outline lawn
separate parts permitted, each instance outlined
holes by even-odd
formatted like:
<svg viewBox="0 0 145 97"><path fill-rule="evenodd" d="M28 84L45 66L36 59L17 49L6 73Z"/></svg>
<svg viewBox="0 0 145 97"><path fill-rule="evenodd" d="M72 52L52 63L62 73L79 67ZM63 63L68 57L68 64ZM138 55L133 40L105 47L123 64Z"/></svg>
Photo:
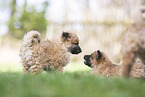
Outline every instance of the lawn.
<svg viewBox="0 0 145 97"><path fill-rule="evenodd" d="M68 72L70 67L66 67L65 70L66 71L63 75L63 73L54 72L44 73L37 75L23 75L22 71L13 72L15 71L7 72L0 72L0 97L145 97L145 81L140 79L134 79L114 78L107 78L100 76L96 76L90 75L90 69L85 68L87 67L82 67L83 69L82 71L76 67L79 67L80 69L79 65L74 65L72 66L76 68L72 71Z"/></svg>

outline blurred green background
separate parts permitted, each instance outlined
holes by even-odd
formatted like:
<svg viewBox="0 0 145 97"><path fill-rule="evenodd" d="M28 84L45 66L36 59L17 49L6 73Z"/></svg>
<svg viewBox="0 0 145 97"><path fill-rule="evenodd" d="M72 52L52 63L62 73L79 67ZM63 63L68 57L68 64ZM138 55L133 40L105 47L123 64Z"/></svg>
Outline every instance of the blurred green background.
<svg viewBox="0 0 145 97"><path fill-rule="evenodd" d="M83 64L83 56L86 54L90 54L98 49L105 52L112 62L118 64L121 62L122 54L121 55L122 42L123 38L128 26L132 24L135 21L133 20L138 18L138 13L137 15L136 10L140 11L140 7L143 7L144 3L144 0L0 0L0 71L22 71L19 54L20 47L23 39L24 34L32 30L36 30L40 32L42 36L42 40L45 39L51 39L52 37L56 37L57 34L63 31L68 31L75 32L78 36L80 40L80 45L83 51L80 55L72 55L70 64L74 67L78 68L78 70L81 68L90 69ZM72 69L67 70L73 70ZM71 67L66 67L69 68Z"/></svg>

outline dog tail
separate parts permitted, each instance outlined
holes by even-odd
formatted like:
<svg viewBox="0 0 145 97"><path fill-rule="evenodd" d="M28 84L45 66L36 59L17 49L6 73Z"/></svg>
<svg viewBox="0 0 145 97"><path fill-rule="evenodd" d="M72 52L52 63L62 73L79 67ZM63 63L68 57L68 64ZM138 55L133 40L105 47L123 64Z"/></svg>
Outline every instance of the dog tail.
<svg viewBox="0 0 145 97"><path fill-rule="evenodd" d="M41 40L41 36L39 32L35 31L32 31L28 32L28 33L24 35L23 42L25 45L30 46L31 46L35 44L39 44Z"/></svg>

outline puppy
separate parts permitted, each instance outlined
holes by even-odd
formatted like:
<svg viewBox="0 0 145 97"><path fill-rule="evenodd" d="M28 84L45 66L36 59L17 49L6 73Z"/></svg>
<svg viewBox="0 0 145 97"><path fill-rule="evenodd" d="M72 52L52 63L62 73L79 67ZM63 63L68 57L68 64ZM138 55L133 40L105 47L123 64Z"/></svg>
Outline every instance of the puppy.
<svg viewBox="0 0 145 97"><path fill-rule="evenodd" d="M123 68L122 73L124 77L128 77L130 76L130 72L132 68L132 66L135 62L136 58L139 58L144 65L145 63L145 23L141 24L142 23L138 24L136 23L134 24L129 27L124 39L123 46L123 50L122 48L123 53L123 57L122 62Z"/></svg>
<svg viewBox="0 0 145 97"><path fill-rule="evenodd" d="M133 19L134 23L133 24L129 26L124 38L122 51L123 55L122 64L123 66L122 73L124 77L128 77L130 76L130 72L134 63L135 63L136 57L137 59L138 57L145 66L145 20L144 22L145 18L144 15L145 11L144 7L141 6L140 9L134 10L132 14Z"/></svg>
<svg viewBox="0 0 145 97"><path fill-rule="evenodd" d="M91 73L97 75L102 75L107 77L112 76L116 76L114 77L121 76L122 68L122 66L121 65L117 65L113 64L112 63L109 59L104 53L99 50L94 52L90 55L85 55L84 58L85 59L84 64L85 64L90 67L91 67ZM144 65L140 63L136 63L133 67L131 71L131 76L134 77L139 78L143 77Z"/></svg>
<svg viewBox="0 0 145 97"><path fill-rule="evenodd" d="M21 60L24 70L24 72L28 73L29 72L35 73L39 73L43 70L48 71L54 70L63 72L63 67L67 65L69 63L70 59L70 54L78 54L82 52L82 51L79 45L79 40L76 34L75 33L67 32L63 32L60 37L61 38L54 38L51 40L41 41L40 34L39 32L35 31L29 31L24 37L22 45L20 50L20 54Z"/></svg>

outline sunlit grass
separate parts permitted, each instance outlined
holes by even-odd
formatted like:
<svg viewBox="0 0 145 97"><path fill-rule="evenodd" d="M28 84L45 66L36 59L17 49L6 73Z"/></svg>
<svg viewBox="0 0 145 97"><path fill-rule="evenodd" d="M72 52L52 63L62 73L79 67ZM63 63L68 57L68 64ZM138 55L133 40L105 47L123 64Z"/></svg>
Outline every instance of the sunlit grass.
<svg viewBox="0 0 145 97"><path fill-rule="evenodd" d="M82 63L83 62L71 62L71 63L64 67L64 72L73 72L86 71L90 71L90 68Z"/></svg>
<svg viewBox="0 0 145 97"><path fill-rule="evenodd" d="M82 63L81 65L81 62L71 62L71 63L64 67L64 72L73 72L86 71L90 71L90 68ZM22 72L22 67L21 63L3 63L5 64L0 64L0 72Z"/></svg>
<svg viewBox="0 0 145 97"><path fill-rule="evenodd" d="M15 63L10 64L12 63L2 63L4 64L0 64L0 72L22 72L22 68L21 64Z"/></svg>

